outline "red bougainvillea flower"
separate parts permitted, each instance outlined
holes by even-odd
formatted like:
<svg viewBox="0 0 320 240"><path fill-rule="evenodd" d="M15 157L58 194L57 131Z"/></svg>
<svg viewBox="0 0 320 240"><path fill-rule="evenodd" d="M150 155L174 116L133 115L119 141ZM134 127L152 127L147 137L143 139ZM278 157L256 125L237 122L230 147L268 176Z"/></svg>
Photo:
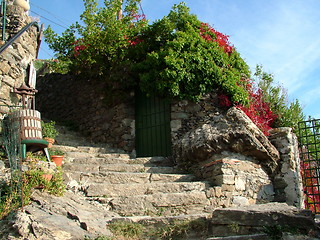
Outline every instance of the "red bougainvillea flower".
<svg viewBox="0 0 320 240"><path fill-rule="evenodd" d="M202 23L200 29L200 34L202 37L203 38L208 41L213 41L217 42L219 46L223 48L225 53L231 54L233 50L233 47L229 41L229 36L227 35L225 35L220 32L219 32L212 27L208 24L206 23ZM213 33L215 36L215 38L213 40L211 36Z"/></svg>
<svg viewBox="0 0 320 240"><path fill-rule="evenodd" d="M218 97L219 101L219 105L222 107L231 107L232 105L232 103L227 95L223 94L219 94Z"/></svg>
<svg viewBox="0 0 320 240"><path fill-rule="evenodd" d="M238 86L242 87L248 92L249 96L249 105L245 106L238 104L235 105L244 112L267 137L272 126L278 116L271 111L269 103L265 102L263 98L263 91L259 88L255 90L253 83L251 79L242 79ZM228 107L233 106L227 95L221 94L218 97L220 106L224 107Z"/></svg>
<svg viewBox="0 0 320 240"><path fill-rule="evenodd" d="M74 57L78 57L80 55L81 51L85 50L87 48L84 44L82 39L80 39L78 40L73 43L74 47Z"/></svg>

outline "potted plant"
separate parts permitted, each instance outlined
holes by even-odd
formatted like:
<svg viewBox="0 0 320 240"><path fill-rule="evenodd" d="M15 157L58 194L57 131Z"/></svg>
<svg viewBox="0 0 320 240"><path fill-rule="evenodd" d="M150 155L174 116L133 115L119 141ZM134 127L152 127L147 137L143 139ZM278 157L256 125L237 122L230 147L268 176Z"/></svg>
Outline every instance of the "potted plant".
<svg viewBox="0 0 320 240"><path fill-rule="evenodd" d="M57 166L62 166L62 164L64 157L64 152L60 150L51 150L50 148L49 153L51 158L51 162L52 160L56 165Z"/></svg>
<svg viewBox="0 0 320 240"><path fill-rule="evenodd" d="M58 135L58 131L56 130L55 125L56 123L53 121L47 122L41 121L42 131L43 138L48 142L48 148L51 148L53 144L55 141L56 136Z"/></svg>
<svg viewBox="0 0 320 240"><path fill-rule="evenodd" d="M55 164L47 161L46 157L41 155L30 152L27 153L26 161L24 165L23 169L27 170L30 174L31 172L35 173L40 174L45 180L50 181L56 168Z"/></svg>

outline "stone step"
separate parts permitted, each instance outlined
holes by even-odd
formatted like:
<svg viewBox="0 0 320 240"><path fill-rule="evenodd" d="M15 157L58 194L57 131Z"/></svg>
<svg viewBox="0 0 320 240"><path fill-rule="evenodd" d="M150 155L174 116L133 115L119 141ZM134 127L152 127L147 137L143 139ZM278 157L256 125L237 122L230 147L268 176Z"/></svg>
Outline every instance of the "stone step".
<svg viewBox="0 0 320 240"><path fill-rule="evenodd" d="M138 164L140 163L134 160L136 159L132 159L114 158L104 158L90 155L79 157L70 157L70 155L67 155L67 157L69 161L67 162L74 164L86 164L97 165L116 164L134 164L138 163Z"/></svg>
<svg viewBox="0 0 320 240"><path fill-rule="evenodd" d="M146 166L174 166L173 162L172 161L162 157L139 158L130 158L130 155L126 154L98 154L78 152L66 152L66 156L70 162L78 164L98 164L102 165L109 164L142 164Z"/></svg>
<svg viewBox="0 0 320 240"><path fill-rule="evenodd" d="M164 182L191 182L196 180L195 175L185 174L172 174L150 173L139 173L117 172L110 172L90 173L77 171L69 172L65 171L65 178L66 182L70 182L70 181L74 180L83 185L87 185L87 186L98 183L113 184L120 184L141 183Z"/></svg>
<svg viewBox="0 0 320 240"><path fill-rule="evenodd" d="M268 235L266 234L253 234L251 235L239 235L235 236L219 237L215 237L207 238L207 240L268 240L270 239Z"/></svg>
<svg viewBox="0 0 320 240"><path fill-rule="evenodd" d="M95 184L88 186L85 190L86 196L90 197L103 196L112 197L125 196L144 195L148 195L158 193L174 193L181 192L200 191L204 191L209 188L209 184L205 182L170 182L166 183L160 182L153 183L133 184L107 184L103 183L99 184Z"/></svg>
<svg viewBox="0 0 320 240"><path fill-rule="evenodd" d="M192 192L176 193L159 193L148 195L138 195L122 197L117 197L110 199L109 204L112 210L122 216L146 215L171 216L185 214L196 214L203 213L210 210L210 201L208 200L204 191L190 191Z"/></svg>
<svg viewBox="0 0 320 240"><path fill-rule="evenodd" d="M116 159L114 158L123 159L129 160L130 159L130 155L129 154L115 153L103 153L95 152L95 151L91 152L71 151L67 151L66 154L67 157L72 159L85 158L87 159L87 161L93 160L94 162L94 158L111 159ZM99 150L95 150L97 151Z"/></svg>
<svg viewBox="0 0 320 240"><path fill-rule="evenodd" d="M76 163L78 164L72 163L68 163L64 165L64 170L67 171L79 171L88 173L89 172L137 172L144 173L142 172L151 173L179 173L179 169L172 167L153 167L145 166L142 164L125 164L121 163L115 164L88 164L80 163L82 164Z"/></svg>
<svg viewBox="0 0 320 240"><path fill-rule="evenodd" d="M202 213L200 214L187 214L172 216L148 216L144 215L136 216L114 217L108 220L107 223L108 224L121 221L123 222L140 223L146 226L151 226L161 224L167 224L172 223L178 221L190 221L199 220L210 221L211 217L212 214L208 213Z"/></svg>

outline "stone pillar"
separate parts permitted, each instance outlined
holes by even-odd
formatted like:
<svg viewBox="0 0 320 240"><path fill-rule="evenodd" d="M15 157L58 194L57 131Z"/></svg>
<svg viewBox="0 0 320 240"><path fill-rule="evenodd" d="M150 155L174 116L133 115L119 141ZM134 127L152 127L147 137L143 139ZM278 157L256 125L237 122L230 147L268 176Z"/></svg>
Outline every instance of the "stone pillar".
<svg viewBox="0 0 320 240"><path fill-rule="evenodd" d="M273 145L277 148L280 153L280 158L281 158L279 171L274 179L274 186L276 195L274 200L280 202L285 202L289 205L295 206L299 208L304 208L304 196L303 192L302 179L300 169L300 162L297 136L293 133L292 128L285 127L281 128L273 129L269 138Z"/></svg>

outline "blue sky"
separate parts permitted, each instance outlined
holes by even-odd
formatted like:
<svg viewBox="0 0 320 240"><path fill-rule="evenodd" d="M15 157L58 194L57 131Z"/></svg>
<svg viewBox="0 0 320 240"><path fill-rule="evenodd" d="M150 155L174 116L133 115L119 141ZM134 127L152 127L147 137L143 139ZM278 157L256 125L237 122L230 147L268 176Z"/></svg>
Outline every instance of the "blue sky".
<svg viewBox="0 0 320 240"><path fill-rule="evenodd" d="M266 1L256 0L184 0L192 13L196 14L201 21L208 23L221 32L230 36L230 40L253 71L257 63L263 65L265 71L274 75L275 82L280 84L287 90L290 102L297 98L302 106L305 115L320 119L320 33L319 29L320 23L320 0L270 0ZM77 0L44 0L30 0L31 6L30 16L38 17L45 26L49 25L58 33L62 32L66 26L79 20L79 16L83 10L83 0ZM147 19L152 20L159 19L168 14L173 5L182 2L177 0L142 0L142 7ZM39 58L52 58L53 54L44 43L42 43ZM100 5L103 6L103 1L99 0Z"/></svg>

